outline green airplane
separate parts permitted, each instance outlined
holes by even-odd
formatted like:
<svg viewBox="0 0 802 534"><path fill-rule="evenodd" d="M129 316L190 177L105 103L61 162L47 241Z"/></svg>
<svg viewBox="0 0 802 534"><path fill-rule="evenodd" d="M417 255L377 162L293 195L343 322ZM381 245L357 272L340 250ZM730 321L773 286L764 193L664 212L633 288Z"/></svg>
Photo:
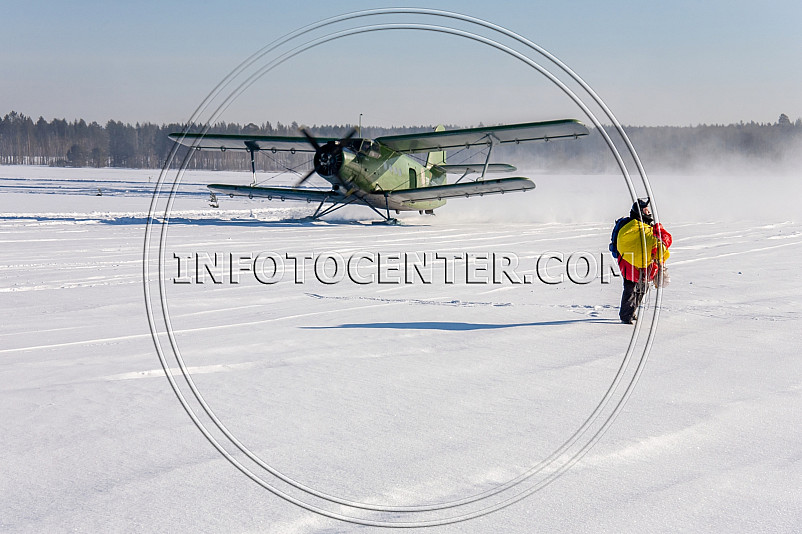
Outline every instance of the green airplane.
<svg viewBox="0 0 802 534"><path fill-rule="evenodd" d="M512 165L489 162L493 147L502 144L530 141L575 138L589 134L587 128L575 119L560 120L452 130L446 131L442 125L431 132L390 136L368 139L357 137L357 130L353 129L343 138L315 138L305 129L301 129L302 137L187 133L175 133L168 135L172 140L197 150L241 150L250 153L253 182L249 185L210 184L209 188L213 205L217 205L217 194L274 200L298 200L318 204L311 218L316 219L352 203L368 206L388 223L396 223L390 212L415 211L432 214L450 198L479 196L529 190L536 186L530 179L523 177L484 179L488 173L510 173L517 169ZM256 185L255 154L261 151L313 154L314 167L292 187L264 187ZM489 149L484 163L446 165L447 150L468 148L481 145ZM324 190L299 187L316 173L331 184L331 190ZM409 155L428 152L424 165ZM447 184L447 174L463 173L455 183ZM482 173L476 180L461 182L470 173Z"/></svg>

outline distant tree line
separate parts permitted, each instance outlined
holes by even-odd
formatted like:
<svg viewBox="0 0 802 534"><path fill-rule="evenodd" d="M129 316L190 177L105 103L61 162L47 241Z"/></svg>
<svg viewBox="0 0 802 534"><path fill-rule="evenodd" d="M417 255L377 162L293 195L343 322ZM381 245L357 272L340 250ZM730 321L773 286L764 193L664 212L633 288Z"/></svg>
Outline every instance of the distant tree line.
<svg viewBox="0 0 802 534"><path fill-rule="evenodd" d="M37 119L12 111L0 120L0 164L8 164L91 167L162 168L174 146L167 134L182 131L185 125L141 123L133 125L112 120L103 125L93 122ZM783 113L776 123L747 123L677 127L624 127L642 160L652 170L668 169L685 170L695 166L747 159L760 163L780 163L802 152L802 118L793 122ZM519 166L528 165L554 172L614 172L617 165L603 137L591 128L591 135L578 141L535 142L501 146L494 150L492 161L507 161ZM245 170L251 168L247 153L238 151L201 151L193 154L188 167L194 169L221 170ZM243 125L219 122L208 130L215 133L298 136L299 125L294 122L288 125L269 123ZM257 168L264 171L291 170L304 171L312 167L308 155L262 152L257 157ZM369 138L433 130L433 126L388 127L364 127L362 135ZM351 125L326 125L309 127L313 135L324 137L342 137L351 129ZM449 163L484 161L485 153L480 148L449 153ZM181 147L172 165L179 166L189 150ZM619 149L624 149L611 128L606 127ZM202 125L190 125L189 131L202 131ZM448 124L447 129L460 127Z"/></svg>
<svg viewBox="0 0 802 534"><path fill-rule="evenodd" d="M736 170L746 165L768 168L787 167L794 164L802 167L802 118L793 122L783 113L775 123L742 122L728 125L666 126L647 127L625 126L625 131L647 171L690 171L713 168ZM590 135L576 140L564 140L545 143L529 143L517 145L503 145L493 154L520 167L539 168L550 172L605 173L617 172L619 167L603 136L590 127ZM612 127L604 126L628 167L632 160L623 142Z"/></svg>

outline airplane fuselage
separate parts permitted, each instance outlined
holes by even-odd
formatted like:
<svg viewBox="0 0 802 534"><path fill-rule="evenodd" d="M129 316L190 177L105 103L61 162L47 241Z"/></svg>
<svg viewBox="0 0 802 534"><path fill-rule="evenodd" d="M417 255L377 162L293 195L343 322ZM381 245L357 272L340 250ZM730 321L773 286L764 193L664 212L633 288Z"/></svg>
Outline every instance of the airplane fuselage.
<svg viewBox="0 0 802 534"><path fill-rule="evenodd" d="M345 187L346 191L361 195L374 206L381 209L387 208L397 211L413 211L432 210L445 205L446 200L406 201L402 202L386 198L384 193L394 191L446 184L446 173L441 173L405 154L398 153L370 139L349 139L349 143L342 149L343 161L336 175L322 177L337 187Z"/></svg>

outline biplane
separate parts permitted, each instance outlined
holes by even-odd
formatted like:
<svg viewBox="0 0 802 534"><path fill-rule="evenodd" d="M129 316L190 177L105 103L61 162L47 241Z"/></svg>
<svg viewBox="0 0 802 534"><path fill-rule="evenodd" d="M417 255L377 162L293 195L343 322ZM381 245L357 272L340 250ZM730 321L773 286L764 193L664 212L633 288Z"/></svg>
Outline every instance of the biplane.
<svg viewBox="0 0 802 534"><path fill-rule="evenodd" d="M357 204L367 206L389 223L396 223L390 212L410 211L431 214L449 199L462 198L531 190L536 186L530 179L523 177L486 178L489 173L511 173L517 170L513 165L489 162L494 147L502 144L577 138L588 134L587 128L576 119L560 120L449 130L440 125L432 132L386 136L370 139L359 137L357 128L341 138L316 138L307 129L301 128L302 137L225 134L173 133L169 137L175 141L196 150L239 150L249 154L253 179L250 185L220 184L207 185L214 206L217 202L217 194L274 200L297 200L318 205L311 218L316 219L348 205ZM266 187L256 184L255 157L260 151L310 154L314 167L291 187ZM446 151L472 147L486 147L487 154L484 162L468 164L446 164ZM300 187L315 174L328 181L332 188L326 190ZM454 183L448 183L447 174L462 174ZM423 163L411 155L428 153ZM480 174L475 180L465 180L469 174Z"/></svg>

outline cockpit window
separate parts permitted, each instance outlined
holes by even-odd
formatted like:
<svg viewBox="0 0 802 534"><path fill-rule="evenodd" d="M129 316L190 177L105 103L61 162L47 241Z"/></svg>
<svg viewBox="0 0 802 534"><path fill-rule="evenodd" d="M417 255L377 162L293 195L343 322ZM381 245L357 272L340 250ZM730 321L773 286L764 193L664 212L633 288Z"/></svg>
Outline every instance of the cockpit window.
<svg viewBox="0 0 802 534"><path fill-rule="evenodd" d="M374 140L357 138L355 139L351 139L344 145L359 155L373 158L377 158L381 157L380 144Z"/></svg>
<svg viewBox="0 0 802 534"><path fill-rule="evenodd" d="M369 157L373 158L377 158L381 156L379 145L376 141L371 140L367 139L363 139L359 151L360 153Z"/></svg>
<svg viewBox="0 0 802 534"><path fill-rule="evenodd" d="M359 150L361 145L362 139L351 139L347 141L346 141L343 146L355 152L359 152Z"/></svg>

